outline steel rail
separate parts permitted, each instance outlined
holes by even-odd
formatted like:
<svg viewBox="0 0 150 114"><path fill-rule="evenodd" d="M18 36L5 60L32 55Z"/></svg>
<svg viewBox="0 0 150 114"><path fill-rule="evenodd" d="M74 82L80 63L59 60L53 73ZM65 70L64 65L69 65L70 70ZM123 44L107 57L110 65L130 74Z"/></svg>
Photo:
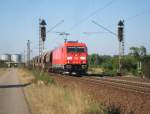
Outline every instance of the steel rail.
<svg viewBox="0 0 150 114"><path fill-rule="evenodd" d="M115 88L122 90L131 91L129 92L139 93L147 95L150 95L150 87L148 83L147 82L145 87L144 83L134 82L134 80L132 84L132 81L121 80L111 79L110 80L105 78L101 79L94 78L88 77L77 77L65 75L57 74L57 76L58 76L65 79L68 78L74 79L79 81L89 83L89 85L87 86L94 87L101 87L99 86L104 85ZM53 74L55 74L54 72Z"/></svg>

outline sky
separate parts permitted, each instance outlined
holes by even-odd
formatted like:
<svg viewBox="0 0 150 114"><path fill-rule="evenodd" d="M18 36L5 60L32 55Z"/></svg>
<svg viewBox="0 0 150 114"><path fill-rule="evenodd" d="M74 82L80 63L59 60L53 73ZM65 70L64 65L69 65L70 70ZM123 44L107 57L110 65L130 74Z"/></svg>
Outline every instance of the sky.
<svg viewBox="0 0 150 114"><path fill-rule="evenodd" d="M39 18L45 19L46 23L47 30L49 30L55 26L58 23L63 20L65 21L51 31L52 32L47 33L45 44L45 51L49 51L61 45L64 41L64 36L60 36L57 32L65 32L69 33L68 40L78 40L79 42L83 42L87 44L89 54L96 53L103 55L114 55L118 54L118 41L117 37L106 31L100 27L91 22L93 20L100 24L104 26L115 33L117 33L117 24L120 19L124 20L125 28L124 32L125 50L125 54L129 53L129 48L132 46L138 46L136 47L144 46L147 48L147 52L150 54L150 18L150 0L0 0L0 54L8 53L12 54L17 53L22 53L26 51L27 45L26 47L27 40L31 40L31 52L32 56L38 55L39 31ZM86 31L90 34L85 34Z"/></svg>

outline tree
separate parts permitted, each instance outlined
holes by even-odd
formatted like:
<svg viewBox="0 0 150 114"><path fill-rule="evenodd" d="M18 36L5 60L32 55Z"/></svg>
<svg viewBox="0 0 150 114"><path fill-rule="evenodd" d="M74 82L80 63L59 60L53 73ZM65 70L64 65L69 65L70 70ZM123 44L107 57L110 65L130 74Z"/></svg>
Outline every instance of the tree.
<svg viewBox="0 0 150 114"><path fill-rule="evenodd" d="M143 46L139 47L131 47L130 50L130 52L131 50L130 55L135 57L137 60L138 61L139 61L148 54L147 53L147 52L145 47Z"/></svg>
<svg viewBox="0 0 150 114"><path fill-rule="evenodd" d="M137 61L136 60L133 56L127 55L126 56L125 55L122 63L122 66L123 72L129 72L135 74L136 74L137 65Z"/></svg>
<svg viewBox="0 0 150 114"><path fill-rule="evenodd" d="M142 72L142 61L143 59L147 54L146 48L143 46L139 47L131 47L130 50L131 51L129 55L133 56L136 60L137 61L137 65L138 73L141 74Z"/></svg>
<svg viewBox="0 0 150 114"><path fill-rule="evenodd" d="M102 55L94 54L92 54L88 56L88 60L89 64L90 65L95 67L100 66L104 63L108 61L110 61L111 57L110 56Z"/></svg>
<svg viewBox="0 0 150 114"><path fill-rule="evenodd" d="M143 58L143 66L142 70L144 75L149 78L150 78L150 69L149 71L150 65L150 55L146 56Z"/></svg>

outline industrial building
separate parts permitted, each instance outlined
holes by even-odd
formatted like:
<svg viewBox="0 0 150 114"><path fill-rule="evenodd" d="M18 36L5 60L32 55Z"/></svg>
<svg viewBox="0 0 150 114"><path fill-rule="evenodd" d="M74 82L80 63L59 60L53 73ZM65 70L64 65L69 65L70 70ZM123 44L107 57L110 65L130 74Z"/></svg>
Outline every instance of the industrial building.
<svg viewBox="0 0 150 114"><path fill-rule="evenodd" d="M1 54L0 56L0 60L5 62L8 66L9 67L16 67L22 64L23 64L22 57L22 55L20 54Z"/></svg>

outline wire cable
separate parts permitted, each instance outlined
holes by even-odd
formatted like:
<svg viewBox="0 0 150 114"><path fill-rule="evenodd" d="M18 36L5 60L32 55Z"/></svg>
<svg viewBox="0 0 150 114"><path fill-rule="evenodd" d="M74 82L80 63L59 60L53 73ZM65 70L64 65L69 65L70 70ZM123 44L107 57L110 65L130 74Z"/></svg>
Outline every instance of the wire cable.
<svg viewBox="0 0 150 114"><path fill-rule="evenodd" d="M150 12L150 9L146 10L145 10L137 14L130 17L126 19L126 21L130 21L137 17L138 17Z"/></svg>
<svg viewBox="0 0 150 114"><path fill-rule="evenodd" d="M62 20L54 26L49 30L45 33L48 33L52 31L52 30L64 22L64 20Z"/></svg>
<svg viewBox="0 0 150 114"><path fill-rule="evenodd" d="M102 28L106 31L114 35L115 36L116 36L118 35L107 28L94 21L91 22Z"/></svg>
<svg viewBox="0 0 150 114"><path fill-rule="evenodd" d="M80 21L72 26L69 30L73 30L73 29L81 24L90 18L95 15L99 12L103 10L115 2L117 0L112 0L110 1L104 5L104 6L99 8L95 11L93 12L85 18Z"/></svg>

